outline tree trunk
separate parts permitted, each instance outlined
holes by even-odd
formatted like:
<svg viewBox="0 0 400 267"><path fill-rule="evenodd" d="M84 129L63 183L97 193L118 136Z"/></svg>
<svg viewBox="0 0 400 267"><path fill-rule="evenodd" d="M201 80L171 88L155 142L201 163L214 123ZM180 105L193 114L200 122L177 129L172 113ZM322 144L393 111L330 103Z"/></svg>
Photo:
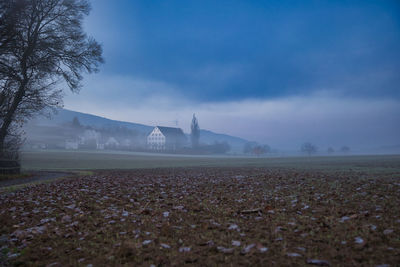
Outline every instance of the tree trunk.
<svg viewBox="0 0 400 267"><path fill-rule="evenodd" d="M4 146L5 138L7 137L9 128L13 120L13 118L18 107L24 96L25 92L25 88L27 83L25 79L20 86L14 98L11 106L4 117L3 120L0 130L0 153L3 154L4 150Z"/></svg>
<svg viewBox="0 0 400 267"><path fill-rule="evenodd" d="M3 119L2 124L0 130L0 155L4 154L5 150L4 143L6 138L9 133L8 131L10 126L14 119L15 113L25 94L26 86L29 80L27 76L27 60L29 56L33 50L33 45L28 44L26 49L23 54L20 65L22 70L21 73L23 77L21 81L20 85L15 95L11 107L7 111Z"/></svg>
<svg viewBox="0 0 400 267"><path fill-rule="evenodd" d="M5 94L3 90L0 94L0 106L1 108L3 104L5 101Z"/></svg>

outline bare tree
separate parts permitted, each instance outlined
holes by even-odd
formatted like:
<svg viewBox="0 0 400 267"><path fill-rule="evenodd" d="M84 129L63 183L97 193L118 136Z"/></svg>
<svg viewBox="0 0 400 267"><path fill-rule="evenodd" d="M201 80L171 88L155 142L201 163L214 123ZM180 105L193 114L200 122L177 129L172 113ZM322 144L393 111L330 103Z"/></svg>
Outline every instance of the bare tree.
<svg viewBox="0 0 400 267"><path fill-rule="evenodd" d="M310 157L310 155L316 153L317 151L317 147L313 144L309 142L306 142L302 144L301 148L301 152L307 153Z"/></svg>
<svg viewBox="0 0 400 267"><path fill-rule="evenodd" d="M12 46L17 37L17 30L18 20L21 16L23 8L26 6L26 1L6 0L0 0L0 55L4 51Z"/></svg>
<svg viewBox="0 0 400 267"><path fill-rule="evenodd" d="M243 147L243 153L248 154L253 152L254 147L258 146L258 143L256 142L246 142Z"/></svg>
<svg viewBox="0 0 400 267"><path fill-rule="evenodd" d="M79 120L78 117L74 116L74 117L72 121L72 127L78 129L82 128L82 125L81 125Z"/></svg>
<svg viewBox="0 0 400 267"><path fill-rule="evenodd" d="M263 154L263 147L259 145L258 145L254 147L252 153L258 157L262 154Z"/></svg>
<svg viewBox="0 0 400 267"><path fill-rule="evenodd" d="M200 134L200 130L197 118L196 119L195 114L193 114L193 116L191 126L191 136L192 148L198 148L199 144Z"/></svg>
<svg viewBox="0 0 400 267"><path fill-rule="evenodd" d="M262 154L265 154L271 152L271 149L269 145L265 144L266 145L261 145L256 142L246 142L243 149L243 153L250 153L259 156Z"/></svg>
<svg viewBox="0 0 400 267"><path fill-rule="evenodd" d="M98 71L98 66L103 62L101 46L92 38L88 37L83 30L82 24L84 16L89 14L90 6L87 0L0 0L0 90L0 153L4 152L6 140L13 125L20 125L36 113L62 105L62 90L67 87L73 92L79 92L83 73L90 73Z"/></svg>
<svg viewBox="0 0 400 267"><path fill-rule="evenodd" d="M340 150L342 153L349 153L350 151L350 147L346 146L342 146Z"/></svg>

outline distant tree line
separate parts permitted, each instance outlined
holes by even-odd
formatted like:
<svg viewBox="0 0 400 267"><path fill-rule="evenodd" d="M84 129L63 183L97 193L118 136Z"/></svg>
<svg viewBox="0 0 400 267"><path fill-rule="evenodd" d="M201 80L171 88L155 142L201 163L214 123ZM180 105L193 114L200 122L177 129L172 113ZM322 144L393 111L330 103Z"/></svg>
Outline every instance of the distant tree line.
<svg viewBox="0 0 400 267"><path fill-rule="evenodd" d="M246 154L252 154L258 156L272 152L270 146L265 144L263 145L259 144L256 142L246 142L243 148L243 153Z"/></svg>
<svg viewBox="0 0 400 267"><path fill-rule="evenodd" d="M310 142L306 142L302 144L300 148L300 151L310 156L317 153L318 151L318 147L314 144ZM349 153L350 151L350 147L345 145L346 146L343 146L337 151L343 154ZM327 152L328 154L332 154L336 152L335 151L332 147L328 147Z"/></svg>
<svg viewBox="0 0 400 267"><path fill-rule="evenodd" d="M192 118L191 125L191 132L190 137L191 143L191 147L189 150L188 148L184 149L184 153L208 154L224 154L230 151L231 147L228 142L224 141L223 142L219 142L217 141L212 144L202 144L200 141L200 130L199 123L197 118L194 113Z"/></svg>
<svg viewBox="0 0 400 267"><path fill-rule="evenodd" d="M318 151L318 147L310 142L306 142L301 145L301 152L305 153L310 156L310 155L314 154Z"/></svg>
<svg viewBox="0 0 400 267"><path fill-rule="evenodd" d="M338 152L343 153L345 154L350 152L350 147L345 145L346 146L342 146L339 150L338 148ZM332 154L336 152L332 147L329 147L327 150L328 154Z"/></svg>
<svg viewBox="0 0 400 267"><path fill-rule="evenodd" d="M141 135L137 130L131 129L127 127L119 125L118 126L100 127L86 126L80 123L79 119L75 116L70 124L72 128L77 130L76 134L82 134L86 130L92 130L100 134L101 134L101 138L103 142L108 138L112 137L116 139L121 141L128 140L132 142L132 144L136 143L144 143L145 136L141 136ZM96 149L97 145L96 144L96 140L92 139L85 140L85 144L81 148L90 149ZM140 142L137 138L142 137L143 142ZM116 148L115 146L108 148Z"/></svg>

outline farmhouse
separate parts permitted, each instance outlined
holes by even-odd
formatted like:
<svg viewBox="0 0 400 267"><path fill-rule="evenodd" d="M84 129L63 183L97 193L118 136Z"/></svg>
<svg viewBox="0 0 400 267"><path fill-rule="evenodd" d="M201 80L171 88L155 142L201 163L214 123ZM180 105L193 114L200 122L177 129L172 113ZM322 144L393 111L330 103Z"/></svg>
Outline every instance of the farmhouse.
<svg viewBox="0 0 400 267"><path fill-rule="evenodd" d="M150 134L148 135L147 140L148 148L152 150L158 150L156 151L167 150L172 150L174 151L178 149L183 147L187 141L186 137L182 130L183 129L178 128L168 127L156 126Z"/></svg>
<svg viewBox="0 0 400 267"><path fill-rule="evenodd" d="M117 149L120 145L120 143L116 140L117 139L113 137L109 137L106 142L105 145L106 148L113 149Z"/></svg>
<svg viewBox="0 0 400 267"><path fill-rule="evenodd" d="M69 150L70 149L75 150L79 148L79 144L77 140L69 139L68 138L65 142L65 149Z"/></svg>

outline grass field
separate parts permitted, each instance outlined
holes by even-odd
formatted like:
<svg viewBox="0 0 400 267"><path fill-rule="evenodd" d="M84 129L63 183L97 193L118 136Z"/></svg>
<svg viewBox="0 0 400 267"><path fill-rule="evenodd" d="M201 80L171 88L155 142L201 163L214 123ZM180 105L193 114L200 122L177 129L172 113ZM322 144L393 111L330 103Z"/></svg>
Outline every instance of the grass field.
<svg viewBox="0 0 400 267"><path fill-rule="evenodd" d="M400 260L400 156L368 156L289 158L243 158L156 156L145 154L128 154L50 151L45 153L23 153L23 163L25 169L98 169L85 174L27 187L8 193L0 194L0 265L9 266L25 265L52 266L179 266L185 265L208 266L378 266L397 266ZM127 170L102 170L120 168Z"/></svg>
<svg viewBox="0 0 400 267"><path fill-rule="evenodd" d="M257 167L280 168L310 169L324 171L329 171L346 170L375 172L380 174L385 173L395 173L400 171L400 155L374 156L353 156L331 157L292 157L278 158L274 157L268 158L216 156L212 157L202 156L186 156L140 153L118 152L62 151L32 151L22 153L22 168L25 170L82 170L105 169L137 169L177 167Z"/></svg>

